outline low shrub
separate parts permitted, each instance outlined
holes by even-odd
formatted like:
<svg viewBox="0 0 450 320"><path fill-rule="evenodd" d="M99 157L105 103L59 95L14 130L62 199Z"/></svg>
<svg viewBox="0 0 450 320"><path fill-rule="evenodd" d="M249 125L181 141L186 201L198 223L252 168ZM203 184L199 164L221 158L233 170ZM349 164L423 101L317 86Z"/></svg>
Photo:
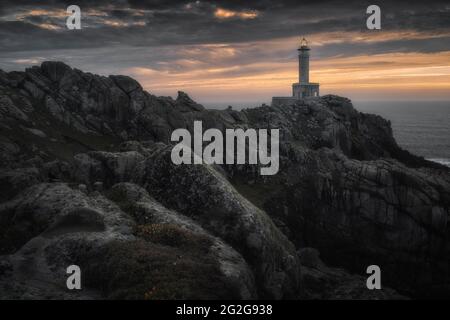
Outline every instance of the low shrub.
<svg viewBox="0 0 450 320"><path fill-rule="evenodd" d="M84 281L87 286L102 290L106 297L112 299L229 299L238 298L235 289L223 275L216 260L205 254L201 254L196 250L191 250L187 247L182 249L165 246L145 241L140 239L132 242L114 241L92 251L85 257L82 268L84 275Z"/></svg>
<svg viewBox="0 0 450 320"><path fill-rule="evenodd" d="M205 236L197 234L173 224L148 224L144 225L138 225L135 232L137 236L151 242L174 247L181 248L190 248L194 251L205 253L207 253L212 243L212 240Z"/></svg>

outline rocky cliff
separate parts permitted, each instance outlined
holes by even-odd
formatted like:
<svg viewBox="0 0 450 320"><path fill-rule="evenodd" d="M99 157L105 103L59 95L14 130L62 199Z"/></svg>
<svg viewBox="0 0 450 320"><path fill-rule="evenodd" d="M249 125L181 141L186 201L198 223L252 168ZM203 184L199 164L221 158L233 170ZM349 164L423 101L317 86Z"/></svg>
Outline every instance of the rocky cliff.
<svg viewBox="0 0 450 320"><path fill-rule="evenodd" d="M383 283L410 297L450 296L450 173L448 168L412 155L396 145L389 122L380 117L357 112L348 99L332 96L309 99L288 106L233 110L207 110L180 91L177 99L150 95L134 80L125 76L100 76L82 72L59 62L46 62L23 72L0 72L0 298L128 298L132 299L235 298L400 298L394 290L368 291L363 276L368 265L375 264L381 266ZM202 120L204 128L280 128L280 172L273 176L260 176L256 165L174 165L170 159L170 134L177 127L192 130L194 120ZM78 264L83 271L83 291L65 290L66 266Z"/></svg>

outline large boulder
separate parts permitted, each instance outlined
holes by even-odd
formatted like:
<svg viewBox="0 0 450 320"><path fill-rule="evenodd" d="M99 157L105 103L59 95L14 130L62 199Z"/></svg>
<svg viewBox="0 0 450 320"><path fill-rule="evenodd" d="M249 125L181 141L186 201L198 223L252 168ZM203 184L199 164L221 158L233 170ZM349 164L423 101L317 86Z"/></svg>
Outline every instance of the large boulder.
<svg viewBox="0 0 450 320"><path fill-rule="evenodd" d="M0 212L2 230L1 247L4 255L0 257L0 298L5 299L160 299L248 299L258 297L252 272L241 255L220 239L211 235L191 220L165 208L150 197L144 189L132 184L118 184L108 194L109 199L97 192L87 193L63 183L34 185L2 206ZM67 276L66 269L73 264L79 266L82 273L82 291L65 289ZM132 208L125 206L127 202L134 204L134 209L140 211L139 215L128 210Z"/></svg>

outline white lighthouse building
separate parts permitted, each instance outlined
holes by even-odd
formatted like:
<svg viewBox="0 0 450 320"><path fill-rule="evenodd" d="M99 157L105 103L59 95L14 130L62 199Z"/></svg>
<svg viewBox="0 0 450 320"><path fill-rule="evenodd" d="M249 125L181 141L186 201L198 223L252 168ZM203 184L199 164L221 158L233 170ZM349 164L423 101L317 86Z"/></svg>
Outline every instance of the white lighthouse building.
<svg viewBox="0 0 450 320"><path fill-rule="evenodd" d="M272 105L277 105L290 104L300 99L310 97L314 97L319 96L319 83L309 83L309 63L310 49L307 42L305 38L303 38L300 45L298 49L299 65L299 82L292 85L293 93L292 97L272 97Z"/></svg>

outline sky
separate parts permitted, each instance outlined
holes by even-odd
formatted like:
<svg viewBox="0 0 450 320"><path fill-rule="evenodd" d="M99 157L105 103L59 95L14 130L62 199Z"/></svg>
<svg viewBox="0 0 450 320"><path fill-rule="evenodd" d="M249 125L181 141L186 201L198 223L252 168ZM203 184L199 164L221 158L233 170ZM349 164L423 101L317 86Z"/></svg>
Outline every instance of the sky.
<svg viewBox="0 0 450 320"><path fill-rule="evenodd" d="M79 0L61 1L1 0L0 5L0 68L6 71L21 70L48 60L62 61L83 71L105 75L122 74L130 76L139 81L146 90L155 95L176 96L178 90L184 91L201 103L269 102L272 96L291 96L291 84L298 81L298 66L297 49L302 37L306 37L311 48L310 81L321 83L321 94L337 94L356 100L450 100L450 1L442 1L303 1L299 0L195 1L167 0L138 1L134 0L110 1L103 0L97 1ZM368 30L366 26L367 8L371 4L377 4L381 9L381 30ZM70 30L66 27L67 7L73 3L81 8L81 30Z"/></svg>

